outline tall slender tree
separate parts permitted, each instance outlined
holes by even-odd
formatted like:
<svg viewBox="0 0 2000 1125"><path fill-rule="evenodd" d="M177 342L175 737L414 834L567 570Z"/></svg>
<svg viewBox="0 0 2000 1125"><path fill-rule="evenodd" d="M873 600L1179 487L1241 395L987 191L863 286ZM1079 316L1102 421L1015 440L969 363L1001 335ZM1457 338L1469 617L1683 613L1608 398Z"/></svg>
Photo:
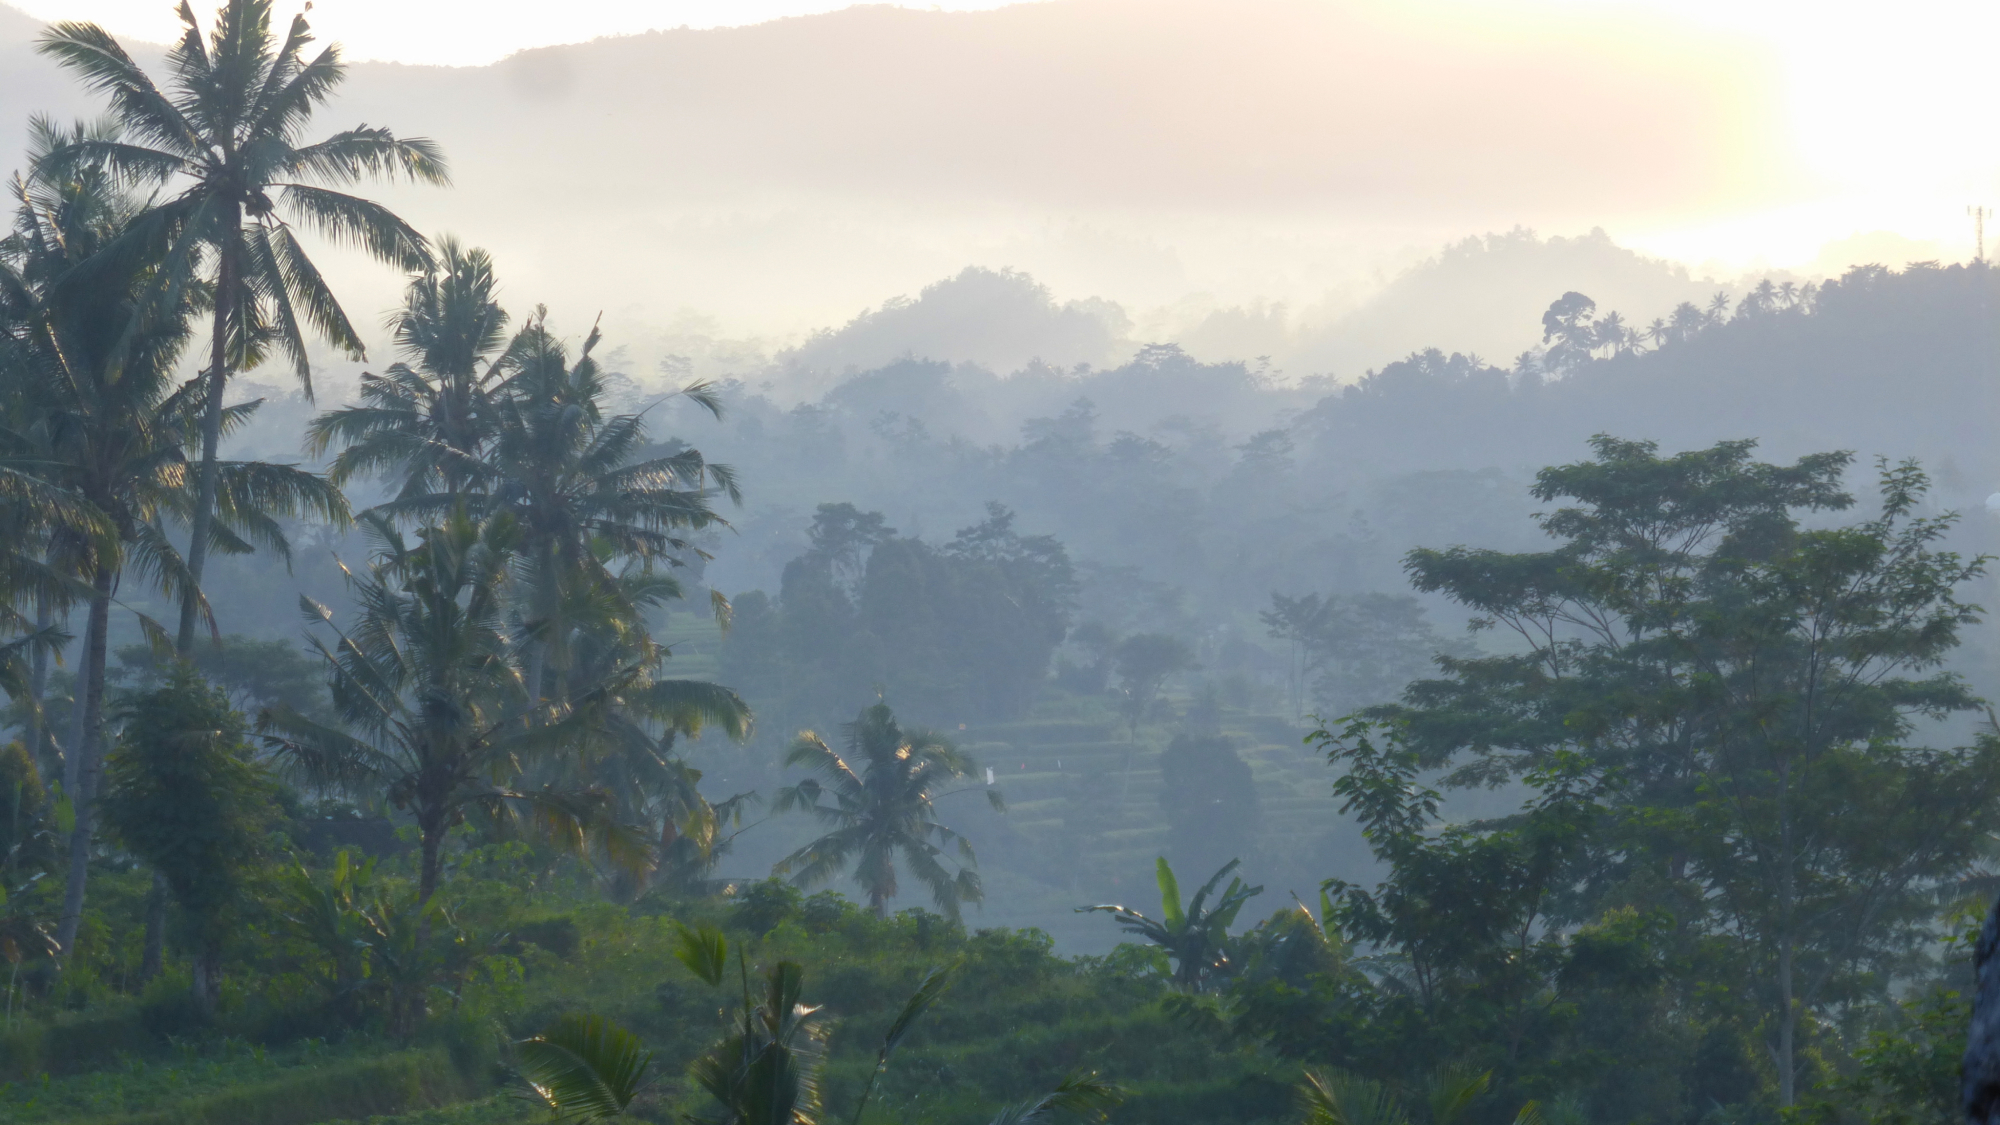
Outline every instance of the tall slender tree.
<svg viewBox="0 0 2000 1125"><path fill-rule="evenodd" d="M562 684L573 661L567 605L578 597L616 597L621 588L609 566L615 559L672 567L695 549L684 534L723 522L711 505L708 483L740 501L733 473L690 447L646 458L647 433L642 414L604 415L605 374L591 354L601 337L594 326L573 361L562 341L547 329L545 310L538 309L510 349L520 367L499 405L499 425L492 452L484 506L511 513L520 521L527 578L523 610L528 629L537 636L528 685L539 696L563 694ZM681 392L719 417L720 403L705 384L696 384ZM638 620L640 607L625 604L613 617ZM552 665L557 683L546 682Z"/></svg>
<svg viewBox="0 0 2000 1125"><path fill-rule="evenodd" d="M369 476L401 477L397 500L460 492L485 477L480 460L492 441L498 420L495 396L503 390L510 365L505 328L508 317L497 301L497 282L491 258L483 249L467 249L448 236L438 239L435 266L410 282L403 306L390 321L401 358L381 375L363 375L359 403L320 414L308 427L307 451L316 457L340 445L328 475L338 485Z"/></svg>
<svg viewBox="0 0 2000 1125"><path fill-rule="evenodd" d="M103 147L120 143L114 133L77 130L65 134L43 123L35 131L32 172L13 185L18 205L14 228L0 246L0 288L18 385L29 395L23 426L0 435L5 467L34 475L88 506L51 528L46 556L90 588L75 721L65 762L64 787L76 810L58 941L67 955L81 919L95 820L92 803L102 759L104 694L109 616L122 576L134 572L169 595L192 596L188 568L165 534L167 520L187 520L194 500L188 481L187 450L198 441L209 380L176 385L172 370L190 334L185 308L145 314L163 267L159 255L137 252L130 235L138 202L120 189L110 163L71 159L85 141ZM345 499L321 478L293 468L254 462L219 462L217 472L215 537L224 550L288 549L276 516L310 515L336 522L346 519ZM239 423L256 410L254 403L221 412L224 425ZM191 305L199 291L188 287L180 298Z"/></svg>
<svg viewBox="0 0 2000 1125"><path fill-rule="evenodd" d="M178 10L185 31L167 53L168 80L163 90L107 31L92 23L60 22L48 28L39 48L108 98L129 139L81 137L71 147L74 157L102 163L121 176L169 189L132 224L131 237L166 250L149 299L135 306L118 338L126 337L166 311L180 311L190 290L203 290L212 311L209 360L201 393L200 466L187 518L191 528L176 645L184 653L192 648L201 611L200 585L214 541L227 382L274 346L288 355L307 393L311 392L308 334L359 357L363 342L295 233L293 222L401 268L421 269L430 263L425 239L383 205L336 189L376 177L443 184L448 178L439 148L426 139L399 138L386 128L362 126L307 144L303 131L345 76L336 45L305 54L313 40L303 13L294 17L282 39L274 35L270 0L226 0L206 41L187 1Z"/></svg>
<svg viewBox="0 0 2000 1125"><path fill-rule="evenodd" d="M378 509L389 517L421 524L440 520L461 505L478 516L507 512L520 522L523 574L516 611L537 642L528 672L531 692L561 694L578 630L569 607L613 601L615 611L596 614L600 622L643 628L642 605L621 599L632 589L658 589L657 583L621 581L621 565L671 569L697 552L686 533L724 522L711 503L716 493L740 500L733 472L686 445L652 445L642 413L606 414L607 378L592 353L602 337L595 326L575 354L548 326L542 308L501 348L506 315L497 303L491 258L441 238L438 269L413 281L394 323L405 361L363 384L363 403L320 415L309 432L309 447L315 454L340 445L332 473L337 482L370 475L400 478L397 494ZM679 392L720 418L722 405L710 386L698 382Z"/></svg>
<svg viewBox="0 0 2000 1125"><path fill-rule="evenodd" d="M380 544L374 563L353 585L359 612L351 629L337 629L330 609L303 596L300 602L309 620L333 630L333 643L313 642L330 669L338 725L321 723L282 705L262 713L258 722L269 744L295 771L314 784L377 793L412 815L420 833L419 901L428 901L439 885L446 834L470 815L500 820L528 819L580 851L591 837L615 859L634 864L645 849L611 823L609 796L589 789L523 784L537 759L582 750L601 730L605 703L626 689L625 681L600 684L559 709L536 702L526 691L520 648L508 626L506 587L517 558L519 530L506 514L477 522L461 511L423 533L414 546L379 513L363 517Z"/></svg>

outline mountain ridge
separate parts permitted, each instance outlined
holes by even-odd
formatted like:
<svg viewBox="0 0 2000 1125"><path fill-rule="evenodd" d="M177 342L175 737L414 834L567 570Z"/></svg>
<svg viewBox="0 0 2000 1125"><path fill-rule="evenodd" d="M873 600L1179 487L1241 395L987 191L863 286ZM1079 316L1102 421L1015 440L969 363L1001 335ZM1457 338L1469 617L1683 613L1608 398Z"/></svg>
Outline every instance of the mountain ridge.
<svg viewBox="0 0 2000 1125"><path fill-rule="evenodd" d="M938 12L875 5L733 28L668 29L523 51L481 68L359 61L316 129L375 123L438 140L455 169L456 189L370 189L427 233L448 231L494 252L515 291L580 316L598 308L625 327L706 315L730 333L793 339L972 266L1026 272L1067 298L1102 297L1132 309L1166 306L1195 294L1219 308L1268 301L1313 307L1335 290L1366 287L1379 264L1480 231L1527 225L1560 233L1613 224L1608 212L1700 205L1785 180L1773 103L1742 44L1662 35L1649 65L1616 67L1605 52L1656 27L1577 20L1491 38L1363 6L1290 0L1051 0L984 11ZM0 22L1 168L15 166L27 114L94 115L102 108L31 48L32 22L16 13ZM351 254L335 254L324 268L361 310L392 305L399 279Z"/></svg>

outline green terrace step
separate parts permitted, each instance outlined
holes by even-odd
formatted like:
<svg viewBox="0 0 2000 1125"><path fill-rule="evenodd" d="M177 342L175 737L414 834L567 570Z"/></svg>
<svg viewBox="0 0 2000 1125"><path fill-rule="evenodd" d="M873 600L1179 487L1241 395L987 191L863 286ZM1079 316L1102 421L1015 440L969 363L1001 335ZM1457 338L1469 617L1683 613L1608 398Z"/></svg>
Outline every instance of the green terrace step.
<svg viewBox="0 0 2000 1125"><path fill-rule="evenodd" d="M446 1105L478 1096L477 1081L462 1075L444 1050L410 1050L372 1058L329 1062L291 1068L268 1079L178 1099L156 1109L107 1116L69 1119L72 1123L95 1125L302 1125L394 1114Z"/></svg>
<svg viewBox="0 0 2000 1125"><path fill-rule="evenodd" d="M1014 744L1074 743L1105 740L1118 730L1115 723L1083 721L1049 720L984 725L967 732L967 737L987 741L1002 741Z"/></svg>

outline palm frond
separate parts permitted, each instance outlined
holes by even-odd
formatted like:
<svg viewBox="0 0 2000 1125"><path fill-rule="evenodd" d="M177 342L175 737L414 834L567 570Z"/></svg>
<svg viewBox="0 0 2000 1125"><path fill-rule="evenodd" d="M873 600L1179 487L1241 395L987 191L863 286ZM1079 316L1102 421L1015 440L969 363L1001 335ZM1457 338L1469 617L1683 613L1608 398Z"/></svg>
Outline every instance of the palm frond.
<svg viewBox="0 0 2000 1125"><path fill-rule="evenodd" d="M563 1121L584 1121L613 1117L623 1113L643 1087L653 1055L633 1033L601 1016L572 1015L561 1018L540 1034L516 1045L520 1071L537 1096Z"/></svg>
<svg viewBox="0 0 2000 1125"><path fill-rule="evenodd" d="M1053 1090L1039 1098L1010 1105L1002 1109L992 1120L991 1125L1044 1125L1062 1115L1070 1115L1086 1121L1101 1121L1106 1111L1124 1100L1124 1091L1115 1085L1102 1081L1093 1073L1069 1075Z"/></svg>
<svg viewBox="0 0 2000 1125"><path fill-rule="evenodd" d="M381 204L355 196L305 184L293 183L280 187L282 201L301 221L335 244L358 247L380 260L409 270L422 270L431 263L426 240L403 220Z"/></svg>

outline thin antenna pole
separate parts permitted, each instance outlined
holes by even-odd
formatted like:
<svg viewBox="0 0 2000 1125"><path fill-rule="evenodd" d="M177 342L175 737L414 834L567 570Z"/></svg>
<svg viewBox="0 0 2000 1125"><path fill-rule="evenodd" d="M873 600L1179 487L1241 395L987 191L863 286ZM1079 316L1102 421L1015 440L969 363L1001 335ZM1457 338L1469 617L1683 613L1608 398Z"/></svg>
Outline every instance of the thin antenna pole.
<svg viewBox="0 0 2000 1125"><path fill-rule="evenodd" d="M1975 247L1974 262L1983 265L1986 260L1984 250L1984 220L1993 212L1983 205L1972 205L1967 207L1967 214L1973 219L1975 234Z"/></svg>

